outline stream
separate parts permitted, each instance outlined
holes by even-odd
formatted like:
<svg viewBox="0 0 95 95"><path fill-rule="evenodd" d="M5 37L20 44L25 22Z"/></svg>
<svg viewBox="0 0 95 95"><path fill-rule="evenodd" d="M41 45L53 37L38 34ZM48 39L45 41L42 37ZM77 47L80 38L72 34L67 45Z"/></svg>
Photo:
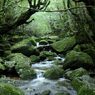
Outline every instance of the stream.
<svg viewBox="0 0 95 95"><path fill-rule="evenodd" d="M69 93L65 95L76 95L76 91L71 87L72 86L66 87L62 85L58 84L59 83L63 82L63 84L65 80L66 82L66 79L64 77L60 78L57 80L50 80L44 77L44 72L48 69L55 65L56 64L51 64L55 61L51 61L45 60L34 64L32 64L32 68L36 71L37 77L34 79L30 81L28 81L28 83L24 85L20 86L20 88L24 91L26 95L42 95L41 93L45 91L50 91L50 94L47 95L56 95L56 93L65 93L63 92ZM64 61L64 58L60 57L61 56L56 56L55 59ZM47 45L39 45L39 43L37 43L37 47L38 47L49 46Z"/></svg>
<svg viewBox="0 0 95 95"><path fill-rule="evenodd" d="M69 84L70 82L70 80L64 78L64 75L63 77L56 80L51 80L44 77L44 72L54 66L58 66L52 62L54 62L55 61L50 61L47 59L45 60L34 64L33 63L31 67L36 71L36 78L34 79L23 81L25 80L15 80L14 83L18 87L24 91L25 95L77 95L76 91L75 91L71 85ZM64 61L64 58L58 55L55 57L53 57L57 60L59 60ZM38 42L36 47L40 47L47 46L49 45L39 45L39 44ZM44 92L47 91L50 93L46 94L41 94ZM11 83L11 81L5 80L5 82Z"/></svg>

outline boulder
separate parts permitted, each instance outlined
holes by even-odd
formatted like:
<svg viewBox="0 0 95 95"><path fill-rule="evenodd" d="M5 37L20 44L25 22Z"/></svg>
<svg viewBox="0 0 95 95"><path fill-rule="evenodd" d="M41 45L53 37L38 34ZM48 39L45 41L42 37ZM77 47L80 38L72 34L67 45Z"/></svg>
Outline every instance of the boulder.
<svg viewBox="0 0 95 95"><path fill-rule="evenodd" d="M81 87L78 93L78 95L95 95L95 88L94 90L89 87L90 86L85 85Z"/></svg>
<svg viewBox="0 0 95 95"><path fill-rule="evenodd" d="M48 58L47 59L49 58L49 60L51 56L51 58L56 56L56 53L47 51L42 51L40 54L40 59L44 60L44 59Z"/></svg>
<svg viewBox="0 0 95 95"><path fill-rule="evenodd" d="M84 75L80 77L78 77L72 80L72 86L76 89L78 94L76 95L95 95L95 80L89 76L88 75Z"/></svg>
<svg viewBox="0 0 95 95"><path fill-rule="evenodd" d="M47 91L44 91L40 94L43 95L50 95L51 93L51 91L49 90L45 90Z"/></svg>
<svg viewBox="0 0 95 95"><path fill-rule="evenodd" d="M41 45L45 45L49 44L48 41L44 40L42 40L38 43Z"/></svg>
<svg viewBox="0 0 95 95"><path fill-rule="evenodd" d="M54 95L71 95L67 92L62 92L64 93L57 93Z"/></svg>
<svg viewBox="0 0 95 95"><path fill-rule="evenodd" d="M5 62L5 66L10 69L13 68L14 70L14 67L16 71L20 77L20 78L25 79L31 79L36 77L36 74L34 70L32 69L31 64L31 60L27 57L24 55L20 53L14 53L10 55L5 59L8 61Z"/></svg>
<svg viewBox="0 0 95 95"><path fill-rule="evenodd" d="M5 70L5 66L1 63L0 64L0 72L4 70Z"/></svg>
<svg viewBox="0 0 95 95"><path fill-rule="evenodd" d="M65 59L64 63L63 64L63 68L66 69L71 68L72 69L76 69L82 67L88 69L92 69L94 65L93 62L92 58L86 53L82 52L71 51L67 53Z"/></svg>
<svg viewBox="0 0 95 95"><path fill-rule="evenodd" d="M80 45L76 45L73 49L75 51L80 52L81 50Z"/></svg>
<svg viewBox="0 0 95 95"><path fill-rule="evenodd" d="M10 36L9 41L12 45L16 43L21 41L21 39L22 41L24 37L23 36L15 35L11 37Z"/></svg>
<svg viewBox="0 0 95 95"><path fill-rule="evenodd" d="M30 57L31 63L35 63L40 61L40 57L35 55L31 55Z"/></svg>
<svg viewBox="0 0 95 95"><path fill-rule="evenodd" d="M36 73L33 68L28 65L24 64L23 65L17 64L15 67L17 72L19 75L21 79L28 80L35 78L36 78Z"/></svg>
<svg viewBox="0 0 95 95"><path fill-rule="evenodd" d="M81 46L82 49L83 47L84 46L84 47L83 51L91 56L94 62L95 62L95 48L90 44L84 44L86 45L82 45Z"/></svg>
<svg viewBox="0 0 95 95"><path fill-rule="evenodd" d="M22 53L27 56L29 56L36 52L37 52L35 48L36 44L36 41L32 38L27 38L29 39L25 39L15 44L11 47L11 51L14 53Z"/></svg>
<svg viewBox="0 0 95 95"><path fill-rule="evenodd" d="M20 89L15 87L15 86L5 83L0 83L0 95L25 95Z"/></svg>
<svg viewBox="0 0 95 95"><path fill-rule="evenodd" d="M75 37L67 37L62 40L56 42L51 45L51 46L53 49L54 50L59 53L60 53L64 52L62 53L66 54L66 52L70 50L75 46L76 42Z"/></svg>
<svg viewBox="0 0 95 95"><path fill-rule="evenodd" d="M59 68L61 67L53 66L55 67L52 67L45 72L44 75L46 78L51 79L57 79L63 77L63 71L64 73L63 69Z"/></svg>
<svg viewBox="0 0 95 95"><path fill-rule="evenodd" d="M71 71L67 71L65 74L67 78L68 77L70 79L72 79L83 76L84 75L88 75L87 69L86 71L84 68L79 68Z"/></svg>

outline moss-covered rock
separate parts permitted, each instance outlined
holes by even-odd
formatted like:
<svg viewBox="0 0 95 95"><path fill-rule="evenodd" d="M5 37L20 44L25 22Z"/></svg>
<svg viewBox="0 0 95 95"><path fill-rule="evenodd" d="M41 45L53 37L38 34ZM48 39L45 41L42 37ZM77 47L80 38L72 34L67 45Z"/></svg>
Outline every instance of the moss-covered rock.
<svg viewBox="0 0 95 95"><path fill-rule="evenodd" d="M25 95L20 89L13 86L9 84L4 83L0 83L0 95Z"/></svg>
<svg viewBox="0 0 95 95"><path fill-rule="evenodd" d="M63 65L62 62L64 61L60 60L56 59L58 60L54 60L53 64L58 65Z"/></svg>
<svg viewBox="0 0 95 95"><path fill-rule="evenodd" d="M76 45L73 49L75 51L80 52L81 50L80 45Z"/></svg>
<svg viewBox="0 0 95 95"><path fill-rule="evenodd" d="M31 55L30 57L31 63L35 63L40 61L40 57L35 55Z"/></svg>
<svg viewBox="0 0 95 95"><path fill-rule="evenodd" d="M75 37L67 37L63 39L64 40L58 41L56 42L51 45L51 46L55 51L60 53L63 52L64 54L68 51L70 50L75 46L76 42Z"/></svg>
<svg viewBox="0 0 95 95"><path fill-rule="evenodd" d="M16 71L20 77L20 78L22 78L22 79L31 79L36 77L36 74L35 71L32 69L32 67L31 67L31 60L27 57L20 53L15 53L8 56L6 59L8 61L5 63L5 66L10 69L10 68L13 68L14 69L15 68L16 69ZM13 67L15 67L13 68Z"/></svg>
<svg viewBox="0 0 95 95"><path fill-rule="evenodd" d="M94 62L95 62L95 49L91 48L87 49L83 52L85 52L91 56Z"/></svg>
<svg viewBox="0 0 95 95"><path fill-rule="evenodd" d="M49 44L48 41L44 40L42 40L38 43L41 45L45 45Z"/></svg>
<svg viewBox="0 0 95 95"><path fill-rule="evenodd" d="M57 79L63 77L63 71L64 73L63 69L62 69L59 67L54 66L54 67L51 68L47 70L44 74L45 77L49 79Z"/></svg>
<svg viewBox="0 0 95 95"><path fill-rule="evenodd" d="M1 70L5 70L5 66L1 63L0 64L0 73L1 71Z"/></svg>
<svg viewBox="0 0 95 95"><path fill-rule="evenodd" d="M79 77L72 80L72 85L77 91L78 95L95 95L95 80L91 78L91 77L87 75L83 75L82 77Z"/></svg>
<svg viewBox="0 0 95 95"><path fill-rule="evenodd" d="M44 91L40 94L43 95L50 95L51 91L49 90L45 90L47 91Z"/></svg>
<svg viewBox="0 0 95 95"><path fill-rule="evenodd" d="M6 58L7 61L11 61L12 63L12 61L16 64L21 64L21 65L25 64L30 65L31 64L31 60L26 56L20 53L13 53L8 56ZM8 66L10 64L5 64Z"/></svg>
<svg viewBox="0 0 95 95"><path fill-rule="evenodd" d="M4 61L3 60L0 56L0 63Z"/></svg>
<svg viewBox="0 0 95 95"><path fill-rule="evenodd" d="M54 95L71 95L67 92L63 92L65 93L57 93Z"/></svg>
<svg viewBox="0 0 95 95"><path fill-rule="evenodd" d="M82 52L70 51L70 52L66 54L66 56L63 66L64 69L68 69L69 68L74 69L82 67L87 69L91 69L93 66L94 65L93 62L92 58L86 53Z"/></svg>
<svg viewBox="0 0 95 95"><path fill-rule="evenodd" d="M72 79L83 76L83 75L87 75L88 73L86 70L82 68L78 68L78 69L70 71L68 71L65 73L66 77L69 77L67 78Z"/></svg>
<svg viewBox="0 0 95 95"><path fill-rule="evenodd" d="M10 36L9 40L12 45L22 40L23 40L23 36L15 35L11 37Z"/></svg>
<svg viewBox="0 0 95 95"><path fill-rule="evenodd" d="M36 73L33 68L28 65L25 64L21 66L22 65L17 64L15 67L18 74L19 74L20 78L26 80L27 79L31 79L36 78Z"/></svg>
<svg viewBox="0 0 95 95"><path fill-rule="evenodd" d="M33 54L33 52L36 52L35 48L33 47L36 46L36 41L32 38L27 38L29 39L25 39L17 43L11 47L12 52L17 53L22 53L27 56L29 56Z"/></svg>
<svg viewBox="0 0 95 95"><path fill-rule="evenodd" d="M90 87L85 85L81 87L78 93L78 95L95 95L95 90L94 90L90 88L88 88Z"/></svg>
<svg viewBox="0 0 95 95"><path fill-rule="evenodd" d="M40 54L40 59L43 59L41 60L48 58L50 59L50 57L55 57L56 55L56 53L47 51L42 51Z"/></svg>

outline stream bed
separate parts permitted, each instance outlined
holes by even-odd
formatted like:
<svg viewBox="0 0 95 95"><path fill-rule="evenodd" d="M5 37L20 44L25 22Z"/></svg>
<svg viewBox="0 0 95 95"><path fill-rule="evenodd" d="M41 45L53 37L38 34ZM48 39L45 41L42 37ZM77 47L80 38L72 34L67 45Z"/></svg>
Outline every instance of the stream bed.
<svg viewBox="0 0 95 95"><path fill-rule="evenodd" d="M60 85L61 81L63 84L65 80L66 82L66 79L64 77L60 78L57 80L50 80L44 77L44 73L45 71L53 66L54 66L53 61L52 61L44 60L46 61L39 62L32 65L32 69L33 67L36 72L37 76L35 79L34 79L30 81L28 81L28 83L24 85L20 86L19 87L24 91L26 95L44 95L40 93L44 93L42 92L47 91L49 92L49 95L58 95L55 93L69 93L65 95L76 95L76 91L74 91L74 90L71 86L67 87L63 86L65 85ZM64 60L64 59L57 56L56 59L59 59Z"/></svg>

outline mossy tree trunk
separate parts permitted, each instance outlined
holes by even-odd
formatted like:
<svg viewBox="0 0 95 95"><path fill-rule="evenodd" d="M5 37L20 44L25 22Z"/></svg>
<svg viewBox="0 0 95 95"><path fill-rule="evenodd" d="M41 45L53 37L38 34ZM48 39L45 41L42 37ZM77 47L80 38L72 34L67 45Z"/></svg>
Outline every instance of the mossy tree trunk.
<svg viewBox="0 0 95 95"><path fill-rule="evenodd" d="M73 16L73 20L75 21L74 25L75 23L75 27L77 31L76 33L75 33L77 41L79 44L84 44L93 43L91 44L95 46L94 44L95 44L94 40L95 41L93 38L95 37L94 29L95 31L95 0L73 0L70 2L74 2L78 4L76 5L79 5L80 8L78 8L76 13L72 10L70 11ZM85 6L85 8L83 7L82 9L82 3L83 5L84 6ZM71 0L67 0L69 1Z"/></svg>

